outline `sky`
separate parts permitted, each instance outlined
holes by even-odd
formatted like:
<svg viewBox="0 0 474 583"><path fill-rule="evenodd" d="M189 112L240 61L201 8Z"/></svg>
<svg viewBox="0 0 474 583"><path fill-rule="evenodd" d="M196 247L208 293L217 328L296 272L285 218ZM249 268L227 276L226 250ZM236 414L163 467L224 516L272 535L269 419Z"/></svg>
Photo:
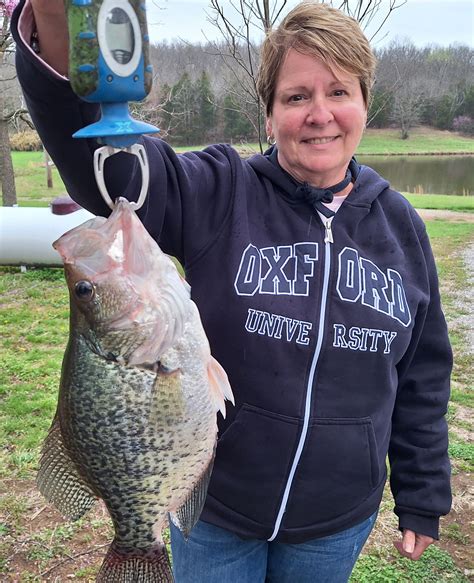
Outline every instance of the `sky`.
<svg viewBox="0 0 474 583"><path fill-rule="evenodd" d="M396 39L403 41L409 40L419 47L435 44L445 47L455 43L466 44L474 48L474 0L408 0L405 4L394 11L382 30L374 39L372 43L375 48L379 48ZM220 39L218 30L208 22L206 12L210 15L209 0L147 0L149 30L152 41L174 40L181 39L194 43L206 41L206 37L212 40ZM221 0L229 14L233 14L228 0ZM390 0L381 0L381 13L388 4ZM364 31L369 38L375 31L373 27ZM289 0L287 6L297 5L298 0Z"/></svg>

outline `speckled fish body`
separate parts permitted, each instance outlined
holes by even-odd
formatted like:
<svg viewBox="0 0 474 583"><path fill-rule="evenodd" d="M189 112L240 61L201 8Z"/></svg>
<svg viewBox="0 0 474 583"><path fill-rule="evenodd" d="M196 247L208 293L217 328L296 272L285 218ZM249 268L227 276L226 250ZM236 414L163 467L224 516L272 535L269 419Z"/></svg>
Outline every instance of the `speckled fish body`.
<svg viewBox="0 0 474 583"><path fill-rule="evenodd" d="M96 218L64 235L54 244L63 258L71 299L70 339L64 358L57 413L44 446L37 483L43 494L69 518L78 518L99 498L104 500L114 524L115 537L98 575L98 582L164 582L173 581L161 533L170 512L184 533L189 532L201 512L212 467L217 432L216 411L225 412L224 399L233 397L225 373L211 356L196 306L190 299L188 286L180 277L174 265L150 237L126 201L120 201L109 219Z"/></svg>

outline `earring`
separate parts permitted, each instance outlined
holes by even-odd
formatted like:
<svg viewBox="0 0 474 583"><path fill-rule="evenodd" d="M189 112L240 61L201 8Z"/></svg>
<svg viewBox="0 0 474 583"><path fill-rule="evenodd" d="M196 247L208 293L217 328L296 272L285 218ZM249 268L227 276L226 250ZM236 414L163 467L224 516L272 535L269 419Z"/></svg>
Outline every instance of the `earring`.
<svg viewBox="0 0 474 583"><path fill-rule="evenodd" d="M277 142L276 141L273 135L268 135L267 137L267 141L268 145L272 146L273 145Z"/></svg>

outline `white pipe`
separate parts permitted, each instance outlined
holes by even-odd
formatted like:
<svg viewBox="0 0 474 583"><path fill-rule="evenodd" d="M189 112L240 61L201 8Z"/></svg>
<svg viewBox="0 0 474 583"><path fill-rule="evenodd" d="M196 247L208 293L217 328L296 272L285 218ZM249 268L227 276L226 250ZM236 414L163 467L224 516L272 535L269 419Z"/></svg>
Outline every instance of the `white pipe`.
<svg viewBox="0 0 474 583"><path fill-rule="evenodd" d="M52 248L52 243L60 237L65 232L94 217L95 216L82 208L68 214L61 215L53 214L51 208L21 207L0 207L0 265L14 265L61 266L62 262L58 252Z"/></svg>

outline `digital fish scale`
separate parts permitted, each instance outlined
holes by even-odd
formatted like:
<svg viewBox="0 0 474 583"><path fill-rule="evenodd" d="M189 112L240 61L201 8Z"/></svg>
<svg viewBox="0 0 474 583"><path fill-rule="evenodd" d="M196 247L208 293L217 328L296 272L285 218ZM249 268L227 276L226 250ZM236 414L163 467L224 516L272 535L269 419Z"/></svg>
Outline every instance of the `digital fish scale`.
<svg viewBox="0 0 474 583"><path fill-rule="evenodd" d="M149 57L149 38L147 29L145 0L66 0L66 6L69 34L69 78L74 92L85 101L101 104L101 120L76 131L74 138L93 138L105 145L96 151L94 157L94 170L99 188L108 205L113 208L114 204L107 192L103 174L105 159L119 151L126 151L137 156L142 170L142 189L136 209L141 205L148 189L149 173L147 157L143 146L136 143L141 134L159 132L155 126L136 120L130 116L128 102L143 100L152 88L153 69Z"/></svg>

